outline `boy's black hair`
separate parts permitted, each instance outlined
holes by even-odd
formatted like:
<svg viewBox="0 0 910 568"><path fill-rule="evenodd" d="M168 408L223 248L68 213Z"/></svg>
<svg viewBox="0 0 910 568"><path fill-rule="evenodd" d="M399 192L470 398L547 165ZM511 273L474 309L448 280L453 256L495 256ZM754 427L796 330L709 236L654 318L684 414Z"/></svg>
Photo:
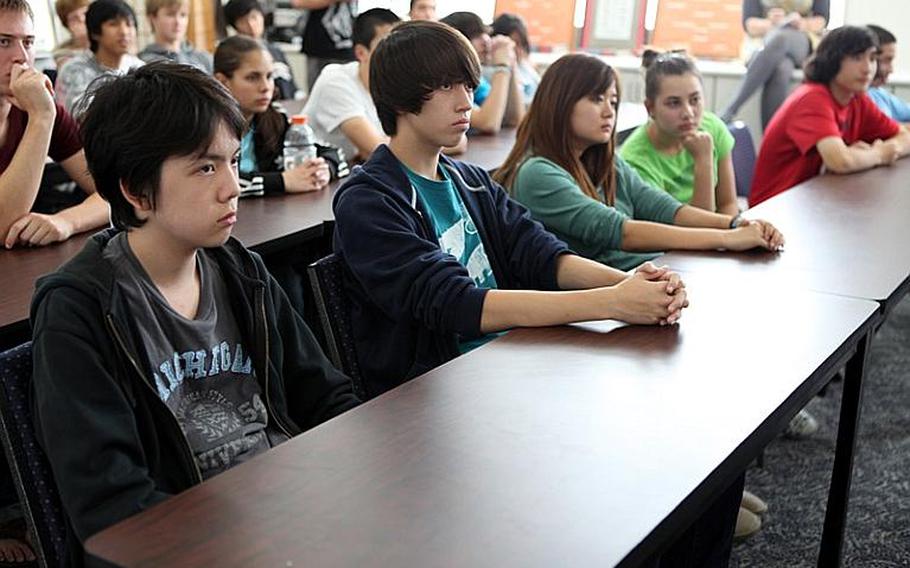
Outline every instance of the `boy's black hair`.
<svg viewBox="0 0 910 568"><path fill-rule="evenodd" d="M804 66L805 77L807 81L824 84L829 84L839 73L843 59L847 57L861 54L872 48L879 49L879 44L874 34L867 27L849 26L844 26L828 32L819 44L815 52L806 62Z"/></svg>
<svg viewBox="0 0 910 568"><path fill-rule="evenodd" d="M256 0L231 0L223 6L223 13L225 17L226 23L232 27L235 27L235 22L248 14L252 11L256 10L264 15L265 13L261 4Z"/></svg>
<svg viewBox="0 0 910 568"><path fill-rule="evenodd" d="M503 13L494 19L491 27L493 35L502 35L510 37L516 33L518 37L517 45L526 53L530 53L530 44L527 27L522 17L516 14Z"/></svg>
<svg viewBox="0 0 910 568"><path fill-rule="evenodd" d="M212 77L193 67L160 60L138 68L119 78L111 77L94 90L92 102L84 114L81 129L86 160L98 192L110 205L112 223L119 229L142 226L143 222L136 215L133 207L121 193L121 183L131 195L148 200L154 209L160 184L161 166L166 159L201 154L208 149L220 125L224 124L239 139L245 127L245 122L237 103L228 91Z"/></svg>
<svg viewBox="0 0 910 568"><path fill-rule="evenodd" d="M896 36L889 31L875 24L870 24L866 26L874 33L878 40L879 47L889 44L892 44L897 42Z"/></svg>
<svg viewBox="0 0 910 568"><path fill-rule="evenodd" d="M397 115L405 113L419 114L424 102L428 100L433 92L442 86L463 83L473 89L479 84L481 69L477 54L465 37L449 26L438 22L420 21L411 21L397 25L385 39L379 43L371 58L369 83L371 95L384 131L389 137L397 134Z"/></svg>
<svg viewBox="0 0 910 568"><path fill-rule="evenodd" d="M489 33L490 29L476 13L463 11L461 12L454 12L443 18L439 21L454 28L463 34L468 40L472 40L485 33Z"/></svg>
<svg viewBox="0 0 910 568"><path fill-rule="evenodd" d="M101 35L102 31L102 26L106 21L125 19L136 29L137 24L135 13L129 5L122 0L96 0L90 4L85 17L85 21L90 43L90 49L92 53L97 52L98 46L95 36Z"/></svg>
<svg viewBox="0 0 910 568"><path fill-rule="evenodd" d="M376 31L379 26L387 25L391 25L401 22L400 18L393 12L387 9L381 8L374 8L359 14L355 19L353 25L352 40L353 46L361 45L369 49L372 42L376 35Z"/></svg>

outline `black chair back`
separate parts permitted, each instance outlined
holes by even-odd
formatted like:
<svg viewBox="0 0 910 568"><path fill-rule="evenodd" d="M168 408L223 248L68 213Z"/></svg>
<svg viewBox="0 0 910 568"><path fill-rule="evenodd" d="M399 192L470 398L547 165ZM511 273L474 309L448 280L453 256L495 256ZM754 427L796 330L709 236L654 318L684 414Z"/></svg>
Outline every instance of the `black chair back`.
<svg viewBox="0 0 910 568"><path fill-rule="evenodd" d="M334 365L351 379L354 393L362 400L366 400L366 394L361 376L354 346L353 331L350 315L350 302L344 289L343 280L344 264L336 255L332 254L313 263L308 267L309 279L313 290L320 321L324 333L328 355Z"/></svg>
<svg viewBox="0 0 910 568"><path fill-rule="evenodd" d="M736 180L736 190L737 196L748 197L751 187L756 157L756 152L750 130L744 122L736 121L726 125L735 140L735 144L731 154Z"/></svg>
<svg viewBox="0 0 910 568"><path fill-rule="evenodd" d="M0 435L28 528L32 536L32 545L40 567L56 567L64 564L66 557L66 520L48 460L37 441L30 402L30 384L32 376L31 342L0 353Z"/></svg>

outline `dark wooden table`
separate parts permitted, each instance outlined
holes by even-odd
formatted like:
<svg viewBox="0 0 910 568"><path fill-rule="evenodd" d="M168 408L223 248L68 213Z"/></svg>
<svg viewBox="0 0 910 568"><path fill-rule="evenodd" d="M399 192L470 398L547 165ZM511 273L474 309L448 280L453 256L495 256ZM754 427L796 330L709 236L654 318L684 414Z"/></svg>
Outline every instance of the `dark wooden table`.
<svg viewBox="0 0 910 568"><path fill-rule="evenodd" d="M787 239L786 250L780 255L764 253L671 252L658 259L679 271L724 275L732 282L766 280L785 281L795 286L836 294L879 301L886 312L906 293L910 284L910 194L910 159L903 159L891 168L878 168L866 172L844 176L826 175L814 178L749 210L746 217L767 219L780 228Z"/></svg>
<svg viewBox="0 0 910 568"><path fill-rule="evenodd" d="M742 303L738 291L704 281L690 282L692 306L677 327L625 327L609 322L512 332L275 449L88 539L87 550L93 555L124 566L478 566L635 565L678 535L747 465L851 354L851 372L861 371L864 342L877 316L873 302L792 290Z"/></svg>
<svg viewBox="0 0 910 568"><path fill-rule="evenodd" d="M304 194L245 199L241 201L237 224L233 232L245 245L263 254L279 251L325 235L331 228L330 222L334 220L331 204L336 184L327 191ZM4 334L20 339L26 336L29 304L37 279L55 270L81 249L90 234L83 234L63 243L37 249L0 250L0 290L4 291L0 299L0 348ZM490 169L498 168L511 149L515 135L515 129L505 129L499 135L471 137L467 153L457 158ZM648 118L640 104L622 103L618 129L629 132ZM291 112L298 112L304 101L282 101Z"/></svg>
<svg viewBox="0 0 910 568"><path fill-rule="evenodd" d="M322 192L242 199L238 211L238 221L232 234L247 246L263 254L293 246L322 235L326 228L325 222L333 219L331 203L335 185ZM0 249L0 290L4 290L0 298L0 331L7 333L21 332L27 325L29 306L36 282L42 276L55 270L81 250L91 233L85 233L62 243L34 249L21 248L9 250Z"/></svg>
<svg viewBox="0 0 910 568"><path fill-rule="evenodd" d="M910 225L907 221L910 201L906 180L910 172L910 160L902 160L890 168L879 168L847 176L825 175L814 178L749 210L746 216L770 220L783 231L787 239L786 250L779 254L755 251L739 253L673 251L660 257L657 262L667 264L686 275L695 274L722 282L734 289L748 289L756 291L742 296L739 306L755 301L756 296L773 295L782 288L805 289L878 302L881 322L910 288ZM832 482L818 566L834 566L840 563L853 465L852 457L855 447L862 400L862 373L848 373L845 379ZM806 333L808 329L797 326L794 333ZM786 334L786 342L793 338L793 332Z"/></svg>

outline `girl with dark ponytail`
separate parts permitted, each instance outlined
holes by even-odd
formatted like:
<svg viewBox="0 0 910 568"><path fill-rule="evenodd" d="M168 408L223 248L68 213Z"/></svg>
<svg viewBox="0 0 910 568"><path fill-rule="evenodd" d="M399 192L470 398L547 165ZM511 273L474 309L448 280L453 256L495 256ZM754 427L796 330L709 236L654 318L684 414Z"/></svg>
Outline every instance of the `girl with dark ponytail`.
<svg viewBox="0 0 910 568"><path fill-rule="evenodd" d="M282 157L283 143L288 124L287 116L273 102L275 87L272 69L273 62L266 46L259 41L245 36L233 36L220 43L214 55L214 77L228 88L239 104L248 126L241 142L240 175L253 191L260 190L266 193L293 193L320 190L326 187L330 180L330 170L326 160L320 157L314 158L291 170L283 171Z"/></svg>

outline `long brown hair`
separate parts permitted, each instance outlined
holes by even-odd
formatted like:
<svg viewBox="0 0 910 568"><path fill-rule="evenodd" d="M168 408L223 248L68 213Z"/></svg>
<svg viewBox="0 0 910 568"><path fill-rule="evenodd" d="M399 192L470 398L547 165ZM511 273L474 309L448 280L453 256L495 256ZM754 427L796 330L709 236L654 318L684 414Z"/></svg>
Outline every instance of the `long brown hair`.
<svg viewBox="0 0 910 568"><path fill-rule="evenodd" d="M571 128L571 116L576 102L585 97L601 96L615 82L618 98L620 94L617 75L611 67L596 57L582 54L572 54L561 57L546 70L527 113L518 129L515 143L503 166L496 172L494 179L514 194L513 186L520 166L528 157L537 156L550 160L569 172L586 195L599 201L598 187L603 186L604 202L612 206L615 195L614 154L616 135L615 127L609 142L590 146L578 159L572 151L573 135Z"/></svg>

